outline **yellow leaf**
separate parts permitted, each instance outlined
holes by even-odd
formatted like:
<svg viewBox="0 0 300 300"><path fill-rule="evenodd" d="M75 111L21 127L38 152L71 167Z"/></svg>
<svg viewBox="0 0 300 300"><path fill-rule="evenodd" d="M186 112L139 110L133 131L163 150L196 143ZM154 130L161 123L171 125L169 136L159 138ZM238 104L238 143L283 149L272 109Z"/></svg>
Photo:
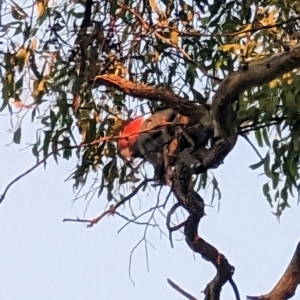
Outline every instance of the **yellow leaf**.
<svg viewBox="0 0 300 300"><path fill-rule="evenodd" d="M276 87L280 82L278 79L276 79L270 82L269 83L269 87L272 88Z"/></svg>
<svg viewBox="0 0 300 300"><path fill-rule="evenodd" d="M184 11L191 11L192 9L192 7L183 0L181 0L179 1L180 5Z"/></svg>
<svg viewBox="0 0 300 300"><path fill-rule="evenodd" d="M216 62L215 65L215 69L217 70L221 67L222 63L222 60L220 60Z"/></svg>
<svg viewBox="0 0 300 300"><path fill-rule="evenodd" d="M187 16L187 20L188 22L192 21L193 17L194 17L194 13L192 12L190 13L188 13Z"/></svg>
<svg viewBox="0 0 300 300"><path fill-rule="evenodd" d="M167 18L170 16L175 6L174 4L174 0L169 0L166 5L166 9L165 14Z"/></svg>
<svg viewBox="0 0 300 300"><path fill-rule="evenodd" d="M154 12L157 7L156 1L154 0L149 0L150 7L151 7Z"/></svg>
<svg viewBox="0 0 300 300"><path fill-rule="evenodd" d="M179 34L175 22L171 21L169 24L170 30L170 40L173 44L178 45L178 38Z"/></svg>
<svg viewBox="0 0 300 300"><path fill-rule="evenodd" d="M37 48L38 42L36 37L33 37L31 40L31 48L34 52Z"/></svg>
<svg viewBox="0 0 300 300"><path fill-rule="evenodd" d="M154 51L154 55L153 62L158 62L159 60L160 54L155 48Z"/></svg>
<svg viewBox="0 0 300 300"><path fill-rule="evenodd" d="M19 69L19 73L20 72L23 70L24 66L27 62L29 58L30 54L29 50L28 52L24 47L21 47L17 53L17 55L16 56Z"/></svg>
<svg viewBox="0 0 300 300"><path fill-rule="evenodd" d="M166 17L164 13L159 9L157 5L156 0L149 0L149 2L151 9L159 15L159 19L161 22L161 19L165 19Z"/></svg>
<svg viewBox="0 0 300 300"><path fill-rule="evenodd" d="M47 80L43 79L38 83L37 87L37 91L42 92L44 92L46 88L46 81Z"/></svg>
<svg viewBox="0 0 300 300"><path fill-rule="evenodd" d="M249 57L255 49L257 44L258 43L254 40L252 40L248 42L245 47L244 56Z"/></svg>
<svg viewBox="0 0 300 300"><path fill-rule="evenodd" d="M152 57L153 57L148 51L145 55L145 62L151 62L152 61Z"/></svg>
<svg viewBox="0 0 300 300"><path fill-rule="evenodd" d="M5 77L7 78L5 79L9 82L7 83L10 83L12 82L12 78L13 78L11 73L7 73Z"/></svg>
<svg viewBox="0 0 300 300"><path fill-rule="evenodd" d="M112 126L112 132L114 136L116 136L120 134L120 132L123 128L126 123L127 122L123 120L116 116L113 116L114 122Z"/></svg>
<svg viewBox="0 0 300 300"><path fill-rule="evenodd" d="M300 11L300 2L299 1L295 1L293 4L293 9L296 11Z"/></svg>
<svg viewBox="0 0 300 300"><path fill-rule="evenodd" d="M249 31L252 27L252 24L248 24L245 28L238 32L240 33L236 36L240 37L244 37Z"/></svg>
<svg viewBox="0 0 300 300"><path fill-rule="evenodd" d="M178 31L170 30L170 39L173 44L178 45Z"/></svg>
<svg viewBox="0 0 300 300"><path fill-rule="evenodd" d="M292 76L291 78L291 73L286 73L283 75L283 79L288 79L287 82L289 85L292 84L293 80Z"/></svg>
<svg viewBox="0 0 300 300"><path fill-rule="evenodd" d="M31 94L35 102L35 103L39 103L41 100L46 90L46 80L44 79L40 80L42 81L36 80L33 83L33 90Z"/></svg>
<svg viewBox="0 0 300 300"><path fill-rule="evenodd" d="M240 49L240 45L238 44L226 44L224 45L223 45L219 47L218 46L218 50L221 50L225 52L230 52L236 54L236 51Z"/></svg>
<svg viewBox="0 0 300 300"><path fill-rule="evenodd" d="M277 10L275 9L274 9L269 13L268 22L270 25L274 25L276 21L275 17L273 17L277 14Z"/></svg>
<svg viewBox="0 0 300 300"><path fill-rule="evenodd" d="M49 0L37 0L37 12L39 17L43 15L48 4Z"/></svg>
<svg viewBox="0 0 300 300"><path fill-rule="evenodd" d="M101 121L102 121L100 116L98 115L94 117L96 118L95 119L97 123L101 123Z"/></svg>

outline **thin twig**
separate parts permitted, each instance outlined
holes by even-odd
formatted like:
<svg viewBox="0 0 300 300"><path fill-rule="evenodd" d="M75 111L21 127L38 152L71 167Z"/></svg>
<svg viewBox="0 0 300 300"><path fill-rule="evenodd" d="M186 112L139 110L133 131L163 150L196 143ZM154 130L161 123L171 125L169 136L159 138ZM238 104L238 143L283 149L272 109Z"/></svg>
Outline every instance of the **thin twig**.
<svg viewBox="0 0 300 300"><path fill-rule="evenodd" d="M167 281L170 285L171 287L177 291L182 295L188 299L191 300L199 300L193 296L185 291L172 281L169 279L167 279Z"/></svg>
<svg viewBox="0 0 300 300"><path fill-rule="evenodd" d="M129 264L128 269L129 277L134 286L135 286L135 283L132 278L131 273L132 257L133 254L137 247L143 242L144 238L144 236L134 247L131 251L130 253L129 260Z"/></svg>
<svg viewBox="0 0 300 300"><path fill-rule="evenodd" d="M254 123L248 125L240 126L238 128L238 134L240 134L247 133L251 131L255 131L259 129L267 128L271 126L280 124L282 122L288 118L286 117L277 117L275 118L271 118L273 119L269 120L270 122L265 124L259 125L257 124L261 124L260 122Z"/></svg>
<svg viewBox="0 0 300 300"><path fill-rule="evenodd" d="M116 209L122 205L127 201L137 194L140 189L146 184L149 182L156 180L152 178L150 179L147 178L143 180L130 194L125 197L115 205L111 205L109 209L104 212L99 216L98 217L91 220L76 218L77 219L67 218L63 219L62 222L79 222L90 223L86 226L89 228L92 227L100 221L104 216L109 215L114 215L116 211Z"/></svg>
<svg viewBox="0 0 300 300"><path fill-rule="evenodd" d="M134 282L132 278L131 273L132 257L134 252L140 244L144 241L145 245L145 249L147 268L148 273L149 271L149 264L148 249L147 244L151 245L154 249L155 249L153 245L146 239L147 229L148 231L148 226L150 226L150 223L153 218L154 214L156 210L154 208L145 228L144 233L142 238L136 245L132 250L130 254L129 266L128 270L130 279L133 283L134 285ZM156 207L157 207L159 203L159 199L156 205Z"/></svg>
<svg viewBox="0 0 300 300"><path fill-rule="evenodd" d="M161 205L157 207L153 206L155 207L152 207L146 211L145 211L139 215L134 218L133 220L135 221L143 216L147 215L149 213L158 208L160 208L163 206ZM119 233L127 226L131 223L133 222L129 221L123 225L118 231L117 233Z"/></svg>
<svg viewBox="0 0 300 300"><path fill-rule="evenodd" d="M261 160L263 160L263 158L259 152L251 141L248 137L248 136L244 134L240 134L250 145L254 150L257 155L258 155Z"/></svg>
<svg viewBox="0 0 300 300"><path fill-rule="evenodd" d="M124 215L119 213L120 212L115 212L115 214L122 218L130 223L133 223L137 225L148 225L154 227L158 227L160 226L156 223L157 224L150 224L147 222L139 222L134 219L130 219Z"/></svg>

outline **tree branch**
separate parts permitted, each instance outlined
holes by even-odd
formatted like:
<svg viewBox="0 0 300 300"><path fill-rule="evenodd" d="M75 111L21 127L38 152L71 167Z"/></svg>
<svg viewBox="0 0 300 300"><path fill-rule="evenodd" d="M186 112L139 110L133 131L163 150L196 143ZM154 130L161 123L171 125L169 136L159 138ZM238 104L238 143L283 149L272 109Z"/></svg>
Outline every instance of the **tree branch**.
<svg viewBox="0 0 300 300"><path fill-rule="evenodd" d="M300 44L292 50L275 54L267 58L250 63L247 70L239 70L228 75L219 86L212 100L211 113L212 119L214 126L214 133L215 141L211 149L203 149L200 158L203 164L206 169L218 167L222 161L234 147L237 139L236 114L232 108L232 103L238 100L238 95L249 89L271 81L280 76L295 69L300 67Z"/></svg>
<svg viewBox="0 0 300 300"><path fill-rule="evenodd" d="M277 78L288 72L300 67L300 45L299 45L289 51L275 54L267 58L250 63L247 70L239 70L228 75L219 86L213 99L212 108L212 112L213 120L216 122L217 136L221 133L225 131L231 132L233 128L233 121L227 124L228 118L224 110L232 103L237 100L237 95L239 95L245 91L256 86L260 86ZM228 125L223 129L224 125Z"/></svg>
<svg viewBox="0 0 300 300"><path fill-rule="evenodd" d="M209 105L205 104L197 104L184 98L177 95L170 90L166 88L157 87L144 85L143 84L135 83L119 76L112 74L104 74L102 75L97 75L94 79L94 84L99 85L99 84L111 86L131 96L143 99L147 99L151 101L155 101L160 100L166 103L168 107L176 109L185 112L182 114L191 115L198 113L200 117L209 115Z"/></svg>
<svg viewBox="0 0 300 300"><path fill-rule="evenodd" d="M236 299L236 300L240 300L240 296L239 291L236 284L232 278L231 279L230 277L229 282L231 285L233 289Z"/></svg>
<svg viewBox="0 0 300 300"><path fill-rule="evenodd" d="M197 228L201 219L194 216L190 215L186 221L185 232L186 241L188 245L194 252L198 253L206 260L212 263L215 267L217 271L216 275L210 283L208 283L204 291L205 295L205 300L219 300L221 291L223 286L227 281L231 279L234 273L234 267L230 265L228 261L224 255L220 253L215 247L208 243L203 239L199 237L197 232L195 232L195 228Z"/></svg>
<svg viewBox="0 0 300 300"><path fill-rule="evenodd" d="M262 296L247 296L247 300L286 300L292 298L295 294L297 287L300 283L300 241L296 248L296 250L285 272L279 281L270 293Z"/></svg>
<svg viewBox="0 0 300 300"><path fill-rule="evenodd" d="M170 285L171 287L177 291L182 295L188 299L191 300L196 300L198 299L194 297L185 291L172 281L173 280L167 279L167 281Z"/></svg>

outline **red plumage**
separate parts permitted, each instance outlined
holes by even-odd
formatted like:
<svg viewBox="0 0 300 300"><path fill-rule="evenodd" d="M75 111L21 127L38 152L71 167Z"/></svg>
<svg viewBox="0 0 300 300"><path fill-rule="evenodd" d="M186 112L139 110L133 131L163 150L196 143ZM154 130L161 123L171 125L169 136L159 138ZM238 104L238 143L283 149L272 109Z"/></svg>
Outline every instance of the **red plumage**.
<svg viewBox="0 0 300 300"><path fill-rule="evenodd" d="M145 121L149 118L150 114L145 115L132 120L131 122L126 125L120 133L120 136L128 136L123 138L118 139L117 145L118 149L123 157L127 159L130 159L131 155L131 151L130 150L135 142L136 142L139 135L139 133L142 129L142 126Z"/></svg>

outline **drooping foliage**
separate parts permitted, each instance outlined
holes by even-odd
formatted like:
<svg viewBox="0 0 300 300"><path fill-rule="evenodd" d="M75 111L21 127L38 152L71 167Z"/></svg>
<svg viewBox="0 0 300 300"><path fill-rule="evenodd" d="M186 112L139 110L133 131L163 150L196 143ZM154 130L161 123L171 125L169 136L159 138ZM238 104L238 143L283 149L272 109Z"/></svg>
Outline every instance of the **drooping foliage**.
<svg viewBox="0 0 300 300"><path fill-rule="evenodd" d="M52 0L24 1L24 6L19 2L3 0L1 6L0 46L2 89L1 111L8 111L11 115L13 126L13 142L17 144L27 142L22 140L22 119L27 118L39 123L35 143L31 144L33 155L39 160L52 156L57 162L77 154L79 162L73 175L75 189L85 183L90 172L100 170L101 185L98 190L98 196L107 188L108 200L120 200L120 194L115 192L121 184L139 181L144 172L137 173L117 159L114 137L128 118L147 113L158 101L167 102L174 94L195 102L209 104L222 79L235 70L248 64L253 65L274 54L286 51L298 44L300 1L274 0L264 1L248 0L232 1L136 0L58 1ZM267 155L251 166L252 170L260 167L265 174L264 194L271 205L276 201L280 212L288 205L288 194L293 195L299 184L300 82L297 69L266 84L249 89L242 93L234 105L240 134L255 133L249 138L255 138L259 147L268 147ZM198 177L198 188L207 186L209 176L205 173ZM210 174L214 190L220 192L216 178Z"/></svg>

